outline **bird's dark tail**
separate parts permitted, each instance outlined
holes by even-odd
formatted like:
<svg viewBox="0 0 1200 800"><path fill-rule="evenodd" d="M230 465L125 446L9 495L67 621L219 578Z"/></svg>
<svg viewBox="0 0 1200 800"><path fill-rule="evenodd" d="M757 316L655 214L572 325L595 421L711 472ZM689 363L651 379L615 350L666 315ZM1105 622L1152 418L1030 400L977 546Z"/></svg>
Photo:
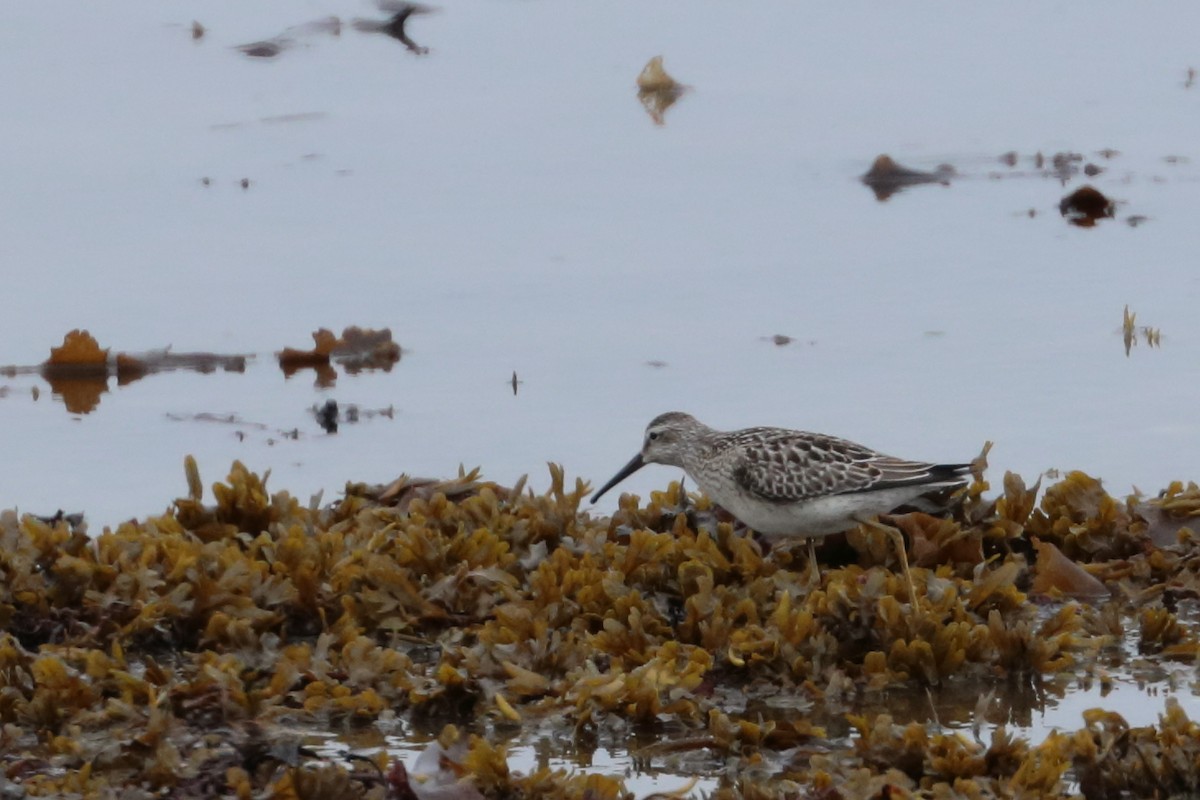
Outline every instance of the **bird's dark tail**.
<svg viewBox="0 0 1200 800"><path fill-rule="evenodd" d="M940 464L932 466L929 470L929 474L930 482L950 482L960 479L964 479L972 474L974 464L968 463L963 464Z"/></svg>

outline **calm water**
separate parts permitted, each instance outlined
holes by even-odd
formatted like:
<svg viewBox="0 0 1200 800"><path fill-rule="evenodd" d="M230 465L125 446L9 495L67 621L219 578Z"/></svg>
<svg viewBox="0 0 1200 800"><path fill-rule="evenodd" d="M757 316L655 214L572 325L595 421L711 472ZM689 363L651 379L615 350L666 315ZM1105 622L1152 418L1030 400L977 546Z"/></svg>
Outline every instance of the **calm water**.
<svg viewBox="0 0 1200 800"><path fill-rule="evenodd" d="M529 472L540 488L551 460L598 485L630 457L652 415L681 408L720 428L769 423L836 433L906 457L965 461L991 438L994 485L1006 470L1086 469L1119 493L1199 476L1200 426L1195 411L1200 353L1196 140L1200 89L1184 87L1188 67L1197 66L1192 3L1100 3L1051 9L1031 1L968 9L912 4L689 3L457 2L409 22L409 35L432 52L419 58L385 36L292 31L295 45L273 60L249 59L232 48L323 17L380 16L368 3L269 0L220 6L130 0L113 6L53 1L9 7L0 34L5 114L0 117L0 239L5 289L1 363L38 364L70 328L85 327L113 349L257 353L245 374L162 374L107 392L92 414L72 415L39 377L0 379L0 505L40 513L85 510L94 527L161 511L185 489L181 459L194 453L207 483L223 477L233 458L272 473L271 487L332 498L347 479L384 482L402 472L438 476L475 464L503 483ZM271 353L307 343L314 328L390 327L406 353L393 371L340 377L334 389L314 389L311 372L284 380ZM1088 230L1067 226L1056 209L1068 186L1033 170L1035 152L1078 151L1107 171L1089 181L1119 201L1117 217ZM881 152L922 170L949 161L964 175L950 187L920 186L881 203L856 179ZM691 90L656 127L636 99L634 77L654 54ZM329 398L396 413L323 434L308 409ZM1162 347L1124 353L1119 332L1124 305L1162 332ZM644 470L622 488L643 494L677 476L662 468ZM234 415L263 427L172 420L205 412ZM209 33L193 43L189 27L195 13ZM996 159L1010 149L1022 154L1015 170ZM796 339L782 348L765 339L777 333Z"/></svg>

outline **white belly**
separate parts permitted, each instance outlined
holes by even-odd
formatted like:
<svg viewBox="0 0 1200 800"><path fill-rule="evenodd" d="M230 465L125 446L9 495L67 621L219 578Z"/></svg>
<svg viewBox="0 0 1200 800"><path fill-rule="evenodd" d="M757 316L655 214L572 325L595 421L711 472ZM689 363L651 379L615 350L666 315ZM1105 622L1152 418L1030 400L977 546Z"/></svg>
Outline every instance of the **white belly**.
<svg viewBox="0 0 1200 800"><path fill-rule="evenodd" d="M768 536L820 537L851 529L858 524L856 517L870 517L888 512L938 487L936 485L916 486L828 496L795 503L774 503L750 497L733 488L706 493L741 522L761 534Z"/></svg>

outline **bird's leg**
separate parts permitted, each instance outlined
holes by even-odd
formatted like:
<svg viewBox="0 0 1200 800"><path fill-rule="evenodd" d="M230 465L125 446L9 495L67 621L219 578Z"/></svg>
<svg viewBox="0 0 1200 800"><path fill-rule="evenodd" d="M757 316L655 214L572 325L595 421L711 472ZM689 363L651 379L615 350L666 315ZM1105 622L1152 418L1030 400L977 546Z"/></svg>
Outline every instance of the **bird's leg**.
<svg viewBox="0 0 1200 800"><path fill-rule="evenodd" d="M815 537L807 538L808 561L810 586L814 588L820 588L820 573L816 555Z"/></svg>
<svg viewBox="0 0 1200 800"><path fill-rule="evenodd" d="M884 532L894 541L908 587L910 601L914 609L918 608L915 586L912 579L902 535L899 530L891 526L880 523L877 519L865 517L854 517L857 521L866 526Z"/></svg>

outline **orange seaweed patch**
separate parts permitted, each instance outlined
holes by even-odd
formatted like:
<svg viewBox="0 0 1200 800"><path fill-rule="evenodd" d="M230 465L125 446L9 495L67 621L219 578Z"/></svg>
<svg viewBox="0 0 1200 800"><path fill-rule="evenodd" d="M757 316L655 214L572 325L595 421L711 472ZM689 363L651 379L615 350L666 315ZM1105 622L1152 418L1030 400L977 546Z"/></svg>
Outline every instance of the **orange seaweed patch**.
<svg viewBox="0 0 1200 800"><path fill-rule="evenodd" d="M63 345L51 349L51 355L46 365L62 366L75 365L107 365L109 349L101 349L96 339L86 330L74 329L64 336Z"/></svg>
<svg viewBox="0 0 1200 800"><path fill-rule="evenodd" d="M336 360L350 375L367 368L389 370L401 357L402 351L398 343L393 341L390 329L373 330L351 326L344 329L341 337L336 336L332 331L322 328L313 333L314 347L310 350L286 348L276 354L281 368L286 376L290 377L301 369L312 368L318 371L318 384L325 386L331 385L336 379L336 373L331 366Z"/></svg>
<svg viewBox="0 0 1200 800"><path fill-rule="evenodd" d="M63 398L68 411L75 413L87 413L97 405L102 394L107 391L107 379L115 375L120 385L125 385L151 373L181 369L207 373L219 368L229 371L244 371L248 355L222 355L204 352L194 353L174 353L168 348L138 353L112 353L109 348L101 348L97 340L86 330L75 329L65 335L62 346L51 348L50 358L38 365L1 367L0 372L10 375L39 374L51 384L52 390Z"/></svg>
<svg viewBox="0 0 1200 800"><path fill-rule="evenodd" d="M338 339L330 330L322 328L312 334L315 345L311 350L302 350L291 348L285 348L276 354L281 366L285 371L292 370L324 364L329 364L334 349L338 343Z"/></svg>
<svg viewBox="0 0 1200 800"><path fill-rule="evenodd" d="M1110 594L1104 584L1062 553L1054 544L1042 541L1034 537L1032 541L1037 557L1032 586L1032 591L1039 594L1059 594L1080 599L1098 599Z"/></svg>

